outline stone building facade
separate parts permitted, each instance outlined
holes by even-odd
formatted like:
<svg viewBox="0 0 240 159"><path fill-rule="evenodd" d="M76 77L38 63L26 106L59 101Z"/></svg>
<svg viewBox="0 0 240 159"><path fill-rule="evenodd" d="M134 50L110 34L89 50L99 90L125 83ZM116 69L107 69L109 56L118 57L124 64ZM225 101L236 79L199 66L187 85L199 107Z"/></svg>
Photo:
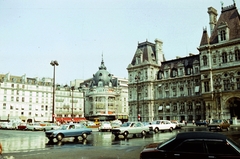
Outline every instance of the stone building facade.
<svg viewBox="0 0 240 159"><path fill-rule="evenodd" d="M86 80L80 84L80 89L84 94L85 99L84 102L85 110L84 114L86 119L94 121L97 117L100 121L109 120L113 120L118 119L123 121L127 121L128 119L128 80L126 79L113 76L112 74L108 72L103 60L102 58L102 61L98 71L94 74L92 78Z"/></svg>
<svg viewBox="0 0 240 159"><path fill-rule="evenodd" d="M147 42L139 43L137 49L133 58L127 69L129 76L128 88L129 90L129 120L152 121L158 119L178 120L179 121L184 120L188 121L197 120L209 120L215 118L219 118L230 119L240 117L240 50L240 18L235 2L232 6L222 7L221 15L217 21L217 10L211 7L207 8L210 20L210 27L211 33L209 38L206 28L204 29L198 50L200 54L190 54L186 57L178 57L173 60L166 60L163 53L162 48L163 41L155 40L155 43Z"/></svg>
<svg viewBox="0 0 240 159"><path fill-rule="evenodd" d="M29 119L33 121L40 122L51 122L52 120L53 106L53 78L30 78L25 75L21 76L15 76L8 73L6 74L0 74L0 120L3 121L19 120L25 121ZM74 119L82 118L84 116L83 103L83 94L77 89L72 90L70 86L66 85L56 85L55 98L55 107L54 112L55 120L63 120L67 119L71 121L72 117L72 113Z"/></svg>

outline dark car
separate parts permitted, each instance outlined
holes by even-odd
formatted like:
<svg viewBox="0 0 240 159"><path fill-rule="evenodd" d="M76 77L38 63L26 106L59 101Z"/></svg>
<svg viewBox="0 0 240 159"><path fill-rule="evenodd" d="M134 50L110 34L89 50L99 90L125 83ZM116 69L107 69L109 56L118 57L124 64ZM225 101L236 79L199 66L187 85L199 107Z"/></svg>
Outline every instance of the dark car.
<svg viewBox="0 0 240 159"><path fill-rule="evenodd" d="M184 132L176 134L176 136L162 143L158 144L151 144L145 147L140 154L140 159L159 159L163 158L192 159L198 159L221 158L227 159L232 158L240 158L240 150L238 146L232 141L224 135L219 133L207 132Z"/></svg>
<svg viewBox="0 0 240 159"><path fill-rule="evenodd" d="M213 119L212 121L208 126L209 131L214 130L223 131L221 130L226 129L228 131L230 128L230 124L227 120L223 119Z"/></svg>
<svg viewBox="0 0 240 159"><path fill-rule="evenodd" d="M207 124L209 123L204 120L199 120L195 122L195 125L198 126L203 126L201 125L206 126L209 125Z"/></svg>

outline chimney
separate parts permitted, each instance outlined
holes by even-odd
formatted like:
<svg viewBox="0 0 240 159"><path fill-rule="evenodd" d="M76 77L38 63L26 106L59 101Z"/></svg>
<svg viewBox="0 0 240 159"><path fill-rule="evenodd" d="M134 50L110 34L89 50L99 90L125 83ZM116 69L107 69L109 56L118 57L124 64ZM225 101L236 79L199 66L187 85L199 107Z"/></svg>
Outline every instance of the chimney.
<svg viewBox="0 0 240 159"><path fill-rule="evenodd" d="M217 14L218 16L217 11L215 8L211 7L209 7L208 9L209 19L210 29L210 33L211 35L217 23Z"/></svg>

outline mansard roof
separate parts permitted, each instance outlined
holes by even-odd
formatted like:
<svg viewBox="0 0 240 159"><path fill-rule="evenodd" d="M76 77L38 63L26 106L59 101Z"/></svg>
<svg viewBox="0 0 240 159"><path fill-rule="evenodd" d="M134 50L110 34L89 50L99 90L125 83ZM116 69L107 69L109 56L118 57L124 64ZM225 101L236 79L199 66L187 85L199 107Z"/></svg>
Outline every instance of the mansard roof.
<svg viewBox="0 0 240 159"><path fill-rule="evenodd" d="M216 26L215 26L210 38L210 44L214 44L218 43L218 28L222 23L226 23L229 28L230 31L229 36L229 40L231 40L235 39L240 38L240 17L237 9L235 3L233 5L225 7L222 7L222 11L220 16L217 22Z"/></svg>
<svg viewBox="0 0 240 159"><path fill-rule="evenodd" d="M171 60L162 62L162 64L160 70L162 70L163 72L164 68L169 67L170 69L177 68L178 68L180 64L182 64L184 68L189 67L193 67L193 65L197 62L195 61L199 61L199 54L195 54L197 55L193 55L181 58Z"/></svg>
<svg viewBox="0 0 240 159"><path fill-rule="evenodd" d="M144 62L146 61L152 63L157 63L156 60L155 44L147 41L146 42L140 43L139 42L138 47L132 60L131 64L134 65L136 64L136 57L139 57L141 53L142 55L142 61Z"/></svg>

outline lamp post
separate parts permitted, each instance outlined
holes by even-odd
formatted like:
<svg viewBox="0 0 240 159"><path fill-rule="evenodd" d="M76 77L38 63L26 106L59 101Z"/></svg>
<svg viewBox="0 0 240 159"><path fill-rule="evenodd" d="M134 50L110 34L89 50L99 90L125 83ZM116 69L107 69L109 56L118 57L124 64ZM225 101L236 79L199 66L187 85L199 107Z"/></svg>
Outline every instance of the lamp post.
<svg viewBox="0 0 240 159"><path fill-rule="evenodd" d="M74 117L73 112L73 94L75 87L73 86L71 87L72 93L72 113L71 118L72 116L72 122Z"/></svg>
<svg viewBox="0 0 240 159"><path fill-rule="evenodd" d="M139 108L139 94L138 85L140 78L138 75L135 77L135 81L137 82L137 90L136 88L137 92L137 118L139 122L141 119Z"/></svg>
<svg viewBox="0 0 240 159"><path fill-rule="evenodd" d="M58 66L59 65L57 61L55 59L53 62L52 60L50 64L53 66L54 70L53 71L53 96L52 101L53 99L52 104L52 123L54 123L54 118L55 116L54 111L55 107L54 109L55 103L55 66Z"/></svg>

